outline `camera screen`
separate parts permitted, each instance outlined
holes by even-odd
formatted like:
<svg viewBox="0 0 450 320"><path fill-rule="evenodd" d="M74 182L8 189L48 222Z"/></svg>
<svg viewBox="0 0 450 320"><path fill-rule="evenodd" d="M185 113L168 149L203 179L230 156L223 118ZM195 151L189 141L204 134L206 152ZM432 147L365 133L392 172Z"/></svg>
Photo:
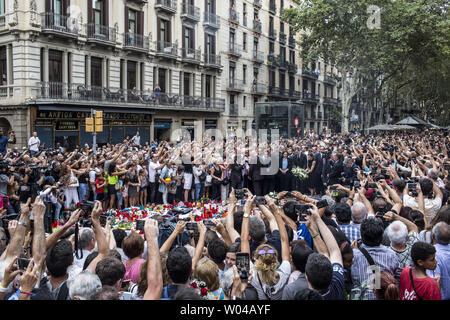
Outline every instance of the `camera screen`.
<svg viewBox="0 0 450 320"><path fill-rule="evenodd" d="M248 279L249 275L250 268L249 261L249 254L247 253L237 253L236 256L236 266L238 270L239 275L241 279Z"/></svg>
<svg viewBox="0 0 450 320"><path fill-rule="evenodd" d="M186 229L189 230L198 230L198 226L197 223L193 222L190 222L186 224Z"/></svg>
<svg viewBox="0 0 450 320"><path fill-rule="evenodd" d="M31 260L29 259L22 258L18 258L17 261L17 265L19 270L25 270L27 269L29 264Z"/></svg>

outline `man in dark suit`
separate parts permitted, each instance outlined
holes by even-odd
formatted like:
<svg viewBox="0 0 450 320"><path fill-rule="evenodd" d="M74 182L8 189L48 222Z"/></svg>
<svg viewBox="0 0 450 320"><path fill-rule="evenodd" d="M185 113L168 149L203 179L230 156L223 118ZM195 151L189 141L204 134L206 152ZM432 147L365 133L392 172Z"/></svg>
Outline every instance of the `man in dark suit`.
<svg viewBox="0 0 450 320"><path fill-rule="evenodd" d="M330 171L328 177L328 183L327 181L328 186L341 183L340 182L340 178L342 177L343 167L342 155L337 153L333 152L331 156L330 165Z"/></svg>
<svg viewBox="0 0 450 320"><path fill-rule="evenodd" d="M300 147L296 147L294 153L291 157L291 160L293 167L299 167L305 169L307 165L307 158L305 153L300 151ZM302 191L300 182L296 177L292 175L291 184L292 184L291 189L294 190L298 191ZM305 188L304 192L307 189Z"/></svg>
<svg viewBox="0 0 450 320"><path fill-rule="evenodd" d="M254 194L258 196L262 196L263 194L263 185L264 177L261 173L262 163L259 155L252 157L251 161L250 162L250 166L248 176L248 178L252 183Z"/></svg>
<svg viewBox="0 0 450 320"><path fill-rule="evenodd" d="M292 158L289 158L288 154L285 150L279 160L279 169L277 175L279 186L280 191L291 191L292 189L292 175L291 171L293 167L293 163Z"/></svg>

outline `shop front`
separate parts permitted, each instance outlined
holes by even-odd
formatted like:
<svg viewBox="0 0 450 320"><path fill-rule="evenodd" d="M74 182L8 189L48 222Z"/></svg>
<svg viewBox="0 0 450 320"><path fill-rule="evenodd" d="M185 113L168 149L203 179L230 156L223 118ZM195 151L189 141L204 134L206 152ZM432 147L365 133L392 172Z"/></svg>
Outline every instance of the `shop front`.
<svg viewBox="0 0 450 320"><path fill-rule="evenodd" d="M303 137L304 127L305 127L304 120L304 105L302 104L290 102L263 102L261 103L256 103L255 112L255 118L256 130L263 129L268 129L267 135L270 136L271 130L278 130L280 136L290 138L299 137Z"/></svg>
<svg viewBox="0 0 450 320"><path fill-rule="evenodd" d="M172 123L172 119L156 118L155 117L153 126L154 128L154 139L157 141L166 140L170 140L171 131Z"/></svg>
<svg viewBox="0 0 450 320"><path fill-rule="evenodd" d="M58 143L69 150L74 150L77 146L92 145L92 133L86 132L85 119L91 116L90 109L76 107L72 108L64 107L65 110L54 110L56 107L39 107L35 112L35 118L33 122L34 129L37 133L42 145L47 148L52 148L56 147ZM142 145L150 141L151 112L147 112L143 110L103 108L94 108L103 111L103 131L97 133L97 144L100 146L110 143L115 144L123 142L125 138L132 138L138 131L141 137L140 141Z"/></svg>

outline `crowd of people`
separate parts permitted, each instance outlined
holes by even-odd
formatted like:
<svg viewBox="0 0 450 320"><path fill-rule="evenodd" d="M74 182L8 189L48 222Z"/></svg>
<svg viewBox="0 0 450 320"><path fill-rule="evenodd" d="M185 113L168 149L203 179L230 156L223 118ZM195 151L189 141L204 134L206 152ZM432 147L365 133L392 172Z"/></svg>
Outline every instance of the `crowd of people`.
<svg viewBox="0 0 450 320"><path fill-rule="evenodd" d="M174 143L163 141L141 145L139 134L121 144L100 146L94 153L89 146L69 152L63 148L41 149L36 135L29 139L30 150L6 149L7 144L14 141L0 136L0 300L199 300L450 300L450 208L448 202L450 191L450 138L447 132L426 131L415 134L367 135L358 133L344 134L310 134L303 138L260 142L251 138L232 137L222 141L212 138ZM177 204L181 202L220 202L227 206L227 214L208 223L155 215L147 219L143 228L126 231L100 222L102 214L107 210L161 204ZM307 177L301 180L293 172L295 167L305 170ZM56 220L62 227L51 230Z"/></svg>

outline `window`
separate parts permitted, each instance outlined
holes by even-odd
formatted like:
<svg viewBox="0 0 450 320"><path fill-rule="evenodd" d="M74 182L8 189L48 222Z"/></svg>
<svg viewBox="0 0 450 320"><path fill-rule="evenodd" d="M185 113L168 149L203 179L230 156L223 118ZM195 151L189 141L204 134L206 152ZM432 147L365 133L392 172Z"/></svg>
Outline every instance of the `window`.
<svg viewBox="0 0 450 320"><path fill-rule="evenodd" d="M230 64L229 71L229 76L230 84L233 85L234 85L235 73L235 67L231 65Z"/></svg>
<svg viewBox="0 0 450 320"><path fill-rule="evenodd" d="M247 33L243 33L243 51L247 52Z"/></svg>
<svg viewBox="0 0 450 320"><path fill-rule="evenodd" d="M211 96L212 81L211 77L212 79L211 75L206 75L205 78L205 94L207 98L210 98Z"/></svg>
<svg viewBox="0 0 450 320"><path fill-rule="evenodd" d="M321 91L321 86L322 85L318 84L318 91L317 93L320 97ZM324 96L326 96L326 86L325 89Z"/></svg>
<svg viewBox="0 0 450 320"><path fill-rule="evenodd" d="M129 9L129 18L128 16L129 22L129 33L137 33L137 15L136 11Z"/></svg>
<svg viewBox="0 0 450 320"><path fill-rule="evenodd" d="M215 0L205 0L205 11L211 13L215 14Z"/></svg>
<svg viewBox="0 0 450 320"><path fill-rule="evenodd" d="M215 54L215 35L210 34L206 33L205 36L205 53L207 57L208 57Z"/></svg>
<svg viewBox="0 0 450 320"><path fill-rule="evenodd" d="M281 61L286 61L286 48L284 46L280 46L280 53Z"/></svg>
<svg viewBox="0 0 450 320"><path fill-rule="evenodd" d="M235 31L234 29L230 29L229 38L229 40L230 44L234 44L235 40Z"/></svg>
<svg viewBox="0 0 450 320"><path fill-rule="evenodd" d="M247 26L247 7L246 3L243 3L243 25L246 26Z"/></svg>
<svg viewBox="0 0 450 320"><path fill-rule="evenodd" d="M0 0L0 15L6 14L5 13L5 0Z"/></svg>
<svg viewBox="0 0 450 320"><path fill-rule="evenodd" d="M273 87L275 86L275 72L274 70L270 70L269 73L269 85Z"/></svg>
<svg viewBox="0 0 450 320"><path fill-rule="evenodd" d="M185 96L190 96L190 73L184 73L183 79L184 93Z"/></svg>
<svg viewBox="0 0 450 320"><path fill-rule="evenodd" d="M168 70L164 69L160 68L159 70L158 68L158 82L160 89L161 87L161 92L166 92L166 71Z"/></svg>
<svg viewBox="0 0 450 320"><path fill-rule="evenodd" d="M62 53L61 51L53 50L49 50L49 81L52 82L57 82L61 83L62 81Z"/></svg>
<svg viewBox="0 0 450 320"><path fill-rule="evenodd" d="M254 51L257 51L258 49L258 44L259 42L257 37L254 37L254 43L253 48L254 46Z"/></svg>
<svg viewBox="0 0 450 320"><path fill-rule="evenodd" d="M194 29L183 26L184 30L183 39L183 48L186 49L193 49L195 48L194 39Z"/></svg>
<svg viewBox="0 0 450 320"><path fill-rule="evenodd" d="M91 86L101 87L102 85L102 59L97 57L91 57Z"/></svg>
<svg viewBox="0 0 450 320"><path fill-rule="evenodd" d="M282 22L280 22L280 32L283 33L284 33L284 23Z"/></svg>
<svg viewBox="0 0 450 320"><path fill-rule="evenodd" d="M290 60L289 58L290 63L295 64L295 52L294 50L290 50Z"/></svg>
<svg viewBox="0 0 450 320"><path fill-rule="evenodd" d="M2 81L1 85L7 85L7 77L8 79L7 70L7 53L6 55L7 48L6 46L2 46L1 48L0 46L0 73L2 77Z"/></svg>
<svg viewBox="0 0 450 320"><path fill-rule="evenodd" d="M160 19L159 25L158 41L161 42L171 43L170 30L170 23L168 20Z"/></svg>
<svg viewBox="0 0 450 320"><path fill-rule="evenodd" d="M243 83L246 84L246 77L247 69L247 65L243 65Z"/></svg>
<svg viewBox="0 0 450 320"><path fill-rule="evenodd" d="M269 41L269 54L273 54L275 50L274 47L274 43L273 41Z"/></svg>
<svg viewBox="0 0 450 320"><path fill-rule="evenodd" d="M273 32L274 30L274 19L271 15L269 18L269 33Z"/></svg>
<svg viewBox="0 0 450 320"><path fill-rule="evenodd" d="M97 25L104 25L104 5L103 0L93 0L94 16L94 23Z"/></svg>
<svg viewBox="0 0 450 320"><path fill-rule="evenodd" d="M246 108L246 100L247 96L244 95L243 98L243 108Z"/></svg>
<svg viewBox="0 0 450 320"><path fill-rule="evenodd" d="M283 89L285 88L285 74L284 72L280 72L279 75L280 84L279 85L280 88Z"/></svg>

